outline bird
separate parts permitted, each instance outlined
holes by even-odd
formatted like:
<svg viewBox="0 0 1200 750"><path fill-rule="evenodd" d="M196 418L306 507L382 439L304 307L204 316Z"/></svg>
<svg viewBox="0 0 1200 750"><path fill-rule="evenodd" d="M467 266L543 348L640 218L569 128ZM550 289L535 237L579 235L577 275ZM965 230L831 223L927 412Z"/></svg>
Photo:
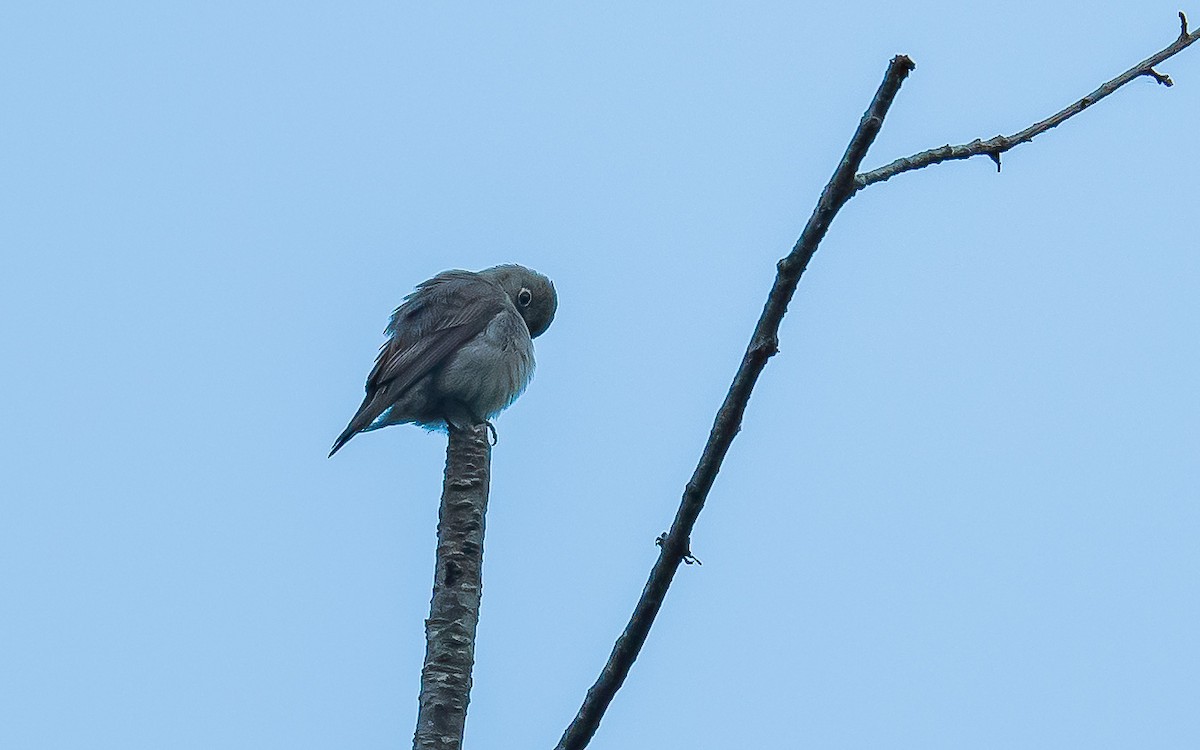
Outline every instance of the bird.
<svg viewBox="0 0 1200 750"><path fill-rule="evenodd" d="M517 399L531 381L535 364L532 340L548 330L557 310L557 293L550 278L518 264L503 264L479 271L447 270L419 284L394 311L384 332L387 338L365 383L366 398L332 446L330 458L356 434L392 425L410 423L436 430L487 425L495 436L490 420Z"/></svg>

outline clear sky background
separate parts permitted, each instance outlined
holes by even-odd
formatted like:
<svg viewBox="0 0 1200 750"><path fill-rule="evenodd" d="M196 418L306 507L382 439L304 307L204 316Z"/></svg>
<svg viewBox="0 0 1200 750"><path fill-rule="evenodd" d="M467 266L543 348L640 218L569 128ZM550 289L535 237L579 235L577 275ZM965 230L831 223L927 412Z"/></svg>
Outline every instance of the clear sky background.
<svg viewBox="0 0 1200 750"><path fill-rule="evenodd" d="M0 748L396 749L412 742L445 437L405 426L358 437L331 461L325 454L357 406L389 313L414 284L443 269L520 261L553 277L561 297L557 321L537 343L539 371L528 393L498 420L477 667L467 733L468 748L552 748L627 620L766 296L777 260L790 249L894 53L917 61L866 163L869 168L924 148L1013 132L1055 111L1168 43L1178 34L1177 1L966 3L854 3L13 3L0 22L0 342L6 355L0 374ZM682 569L644 651L592 748L1200 748L1200 244L1197 240L1200 46L1165 64L1173 89L1142 79L1066 125L1005 156L1001 175L987 159L947 164L870 188L846 205L811 265L692 542L704 565Z"/></svg>

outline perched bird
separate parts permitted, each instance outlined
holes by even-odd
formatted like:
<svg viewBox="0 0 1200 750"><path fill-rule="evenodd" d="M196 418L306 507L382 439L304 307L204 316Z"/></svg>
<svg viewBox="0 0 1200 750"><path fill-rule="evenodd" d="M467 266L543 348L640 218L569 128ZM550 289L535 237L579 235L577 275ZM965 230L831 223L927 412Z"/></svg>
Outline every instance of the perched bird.
<svg viewBox="0 0 1200 750"><path fill-rule="evenodd" d="M470 426L484 423L515 401L529 383L535 369L532 339L543 333L552 322L558 305L554 285L546 276L516 264L504 264L476 272L450 269L420 284L394 312L384 333L388 336L367 379L365 400L329 452L331 457L355 434L395 424L414 423L431 429Z"/></svg>

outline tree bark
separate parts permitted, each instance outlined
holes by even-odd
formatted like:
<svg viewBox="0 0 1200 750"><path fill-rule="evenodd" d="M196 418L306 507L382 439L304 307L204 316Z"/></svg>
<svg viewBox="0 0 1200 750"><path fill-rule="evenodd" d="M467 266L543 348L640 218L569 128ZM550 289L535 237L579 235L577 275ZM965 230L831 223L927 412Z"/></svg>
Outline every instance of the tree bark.
<svg viewBox="0 0 1200 750"><path fill-rule="evenodd" d="M471 686L475 639L482 591L482 564L485 517L489 490L491 449L485 425L462 429L450 427L444 483L439 514L437 551L433 593L429 617L426 621L427 648L422 673L414 750L457 750L461 747Z"/></svg>

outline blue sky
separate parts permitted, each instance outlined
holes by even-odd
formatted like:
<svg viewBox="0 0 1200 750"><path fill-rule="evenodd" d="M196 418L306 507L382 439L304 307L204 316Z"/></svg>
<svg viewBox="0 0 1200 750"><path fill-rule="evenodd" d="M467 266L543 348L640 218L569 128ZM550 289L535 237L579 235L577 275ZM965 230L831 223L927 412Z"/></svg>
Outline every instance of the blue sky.
<svg viewBox="0 0 1200 750"><path fill-rule="evenodd" d="M559 317L537 344L539 371L527 394L497 421L477 670L466 739L470 748L553 747L628 617L765 298L777 259L789 250L894 53L917 61L866 163L872 167L924 148L1013 132L1053 112L1171 41L1178 30L1173 2L1108 2L1081 15L1078 3L917 3L645 3L412 6L393 3L30 3L7 8L1 30L0 337L4 350L0 484L0 746L8 748L384 748L411 742L445 438L406 427L359 436L331 461L326 451L357 406L389 312L416 283L443 269L520 261L553 277L560 295ZM644 652L591 747L1178 748L1199 746L1200 326L1195 123L1200 122L1200 49L1163 64L1174 89L1141 79L1077 119L1007 155L1000 176L986 159L944 165L870 188L847 204L810 267L692 542L704 565L682 569Z"/></svg>

